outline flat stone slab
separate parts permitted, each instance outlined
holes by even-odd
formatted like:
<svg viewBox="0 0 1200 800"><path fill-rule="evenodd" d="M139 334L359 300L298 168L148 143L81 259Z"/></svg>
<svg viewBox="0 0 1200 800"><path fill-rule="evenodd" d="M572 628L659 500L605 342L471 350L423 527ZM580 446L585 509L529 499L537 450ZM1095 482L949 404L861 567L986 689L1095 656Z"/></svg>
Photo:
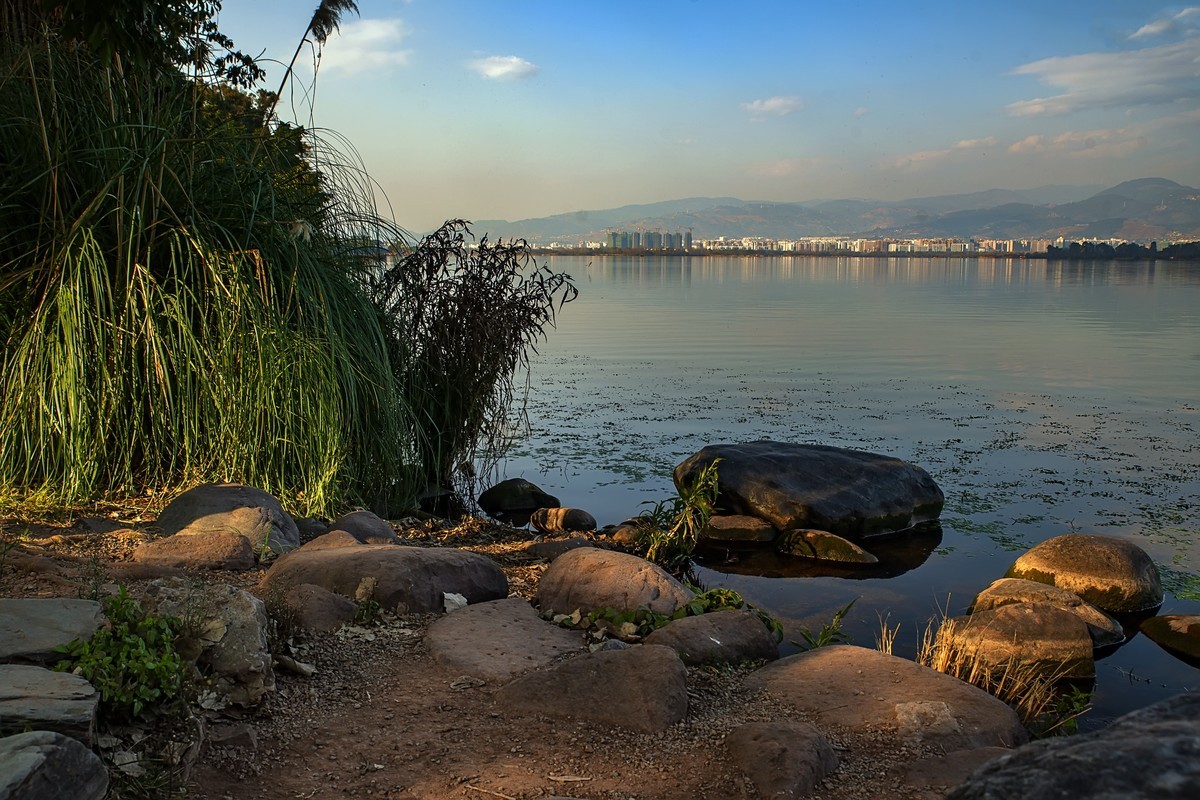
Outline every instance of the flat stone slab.
<svg viewBox="0 0 1200 800"><path fill-rule="evenodd" d="M615 725L647 733L659 732L684 719L687 713L686 668L672 649L654 645L642 645L623 649L585 654L545 670L527 673L500 689L496 696L501 706L515 713L543 715Z"/></svg>
<svg viewBox="0 0 1200 800"><path fill-rule="evenodd" d="M765 689L775 698L804 713L812 715L819 725L839 727L857 732L890 729L903 741L943 748L946 752L992 746L1013 747L1029 739L1014 711L1003 702L970 684L907 660L862 647L839 645L823 647L784 658L765 666L747 679L747 687Z"/></svg>
<svg viewBox="0 0 1200 800"><path fill-rule="evenodd" d="M139 562L168 568L243 571L254 567L256 560L249 538L231 531L217 531L198 535L178 534L143 543L134 551L133 559Z"/></svg>
<svg viewBox="0 0 1200 800"><path fill-rule="evenodd" d="M1095 647L1099 648L1119 645L1126 640L1122 626L1118 621L1070 591L1045 583L1013 578L1002 578L995 581L977 595L967 613L972 613L994 609L1001 606L1019 603L1041 603L1057 607L1079 616L1087 625Z"/></svg>
<svg viewBox="0 0 1200 800"><path fill-rule="evenodd" d="M61 659L61 655L53 652L56 647L67 644L76 639L89 639L105 621L101 604L96 601L59 598L0 599L0 663L14 662L55 663Z"/></svg>
<svg viewBox="0 0 1200 800"><path fill-rule="evenodd" d="M52 731L32 731L0 739L0 800L100 800L105 797L108 786L108 774L100 758L87 747L74 739Z"/></svg>
<svg viewBox="0 0 1200 800"><path fill-rule="evenodd" d="M431 653L438 661L454 671L488 681L504 681L529 670L545 666L566 653L582 650L584 642L582 635L541 619L529 603L521 598L509 598L465 606L437 620L429 627L425 640Z"/></svg>
<svg viewBox="0 0 1200 800"><path fill-rule="evenodd" d="M95 715L100 695L87 680L71 673L58 672L32 665L0 665L0 733L11 734L32 730L54 731L78 740L89 746L93 743Z"/></svg>

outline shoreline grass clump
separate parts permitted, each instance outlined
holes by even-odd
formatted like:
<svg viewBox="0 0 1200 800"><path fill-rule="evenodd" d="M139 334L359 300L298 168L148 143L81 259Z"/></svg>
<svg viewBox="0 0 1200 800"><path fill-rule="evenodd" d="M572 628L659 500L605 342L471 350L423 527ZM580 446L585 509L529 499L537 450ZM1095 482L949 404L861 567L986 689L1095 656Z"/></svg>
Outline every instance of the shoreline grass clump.
<svg viewBox="0 0 1200 800"><path fill-rule="evenodd" d="M988 663L973 650L962 646L956 634L957 622L945 617L936 626L932 623L926 627L917 654L916 662L985 690L1014 709L1022 723L1034 738L1075 733L1078 728L1078 719L1090 709L1090 694L1065 679L1065 674L1047 674L1036 665L1010 659L998 664Z"/></svg>

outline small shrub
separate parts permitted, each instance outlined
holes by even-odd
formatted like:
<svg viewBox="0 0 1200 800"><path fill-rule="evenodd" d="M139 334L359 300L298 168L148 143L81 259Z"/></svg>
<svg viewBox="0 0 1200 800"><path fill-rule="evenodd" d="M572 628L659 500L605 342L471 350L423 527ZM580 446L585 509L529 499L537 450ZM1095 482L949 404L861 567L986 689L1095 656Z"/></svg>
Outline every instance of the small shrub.
<svg viewBox="0 0 1200 800"><path fill-rule="evenodd" d="M767 612L749 603L734 589L716 588L698 593L693 599L670 615L655 612L643 605L632 611L619 611L613 608L598 609L584 614L578 609L571 614L558 614L551 617L552 621L563 626L590 631L597 640L613 637L628 641L637 641L673 621L689 616L698 616L715 611L746 609L755 615L771 633L777 643L782 639L782 624Z"/></svg>
<svg viewBox="0 0 1200 800"><path fill-rule="evenodd" d="M849 636L842 628L843 620L859 598L855 598L835 613L831 621L814 633L808 627L801 627L800 636L803 642L791 641L792 644L804 650L809 650L832 645L849 643L851 640Z"/></svg>
<svg viewBox="0 0 1200 800"><path fill-rule="evenodd" d="M77 640L59 649L67 657L56 665L57 671L71 671L87 679L101 695L101 712L115 719L132 720L158 711L159 706L176 698L183 684L184 663L174 645L178 622L172 618L146 614L122 585L116 596L106 599L104 608L109 624L99 630L88 640Z"/></svg>
<svg viewBox="0 0 1200 800"><path fill-rule="evenodd" d="M721 459L716 459L701 470L692 482L681 486L679 496L670 501L656 503L652 510L638 519L641 530L640 544L644 547L646 558L670 570L679 570L685 567L691 559L703 530L714 513L718 487L717 466Z"/></svg>

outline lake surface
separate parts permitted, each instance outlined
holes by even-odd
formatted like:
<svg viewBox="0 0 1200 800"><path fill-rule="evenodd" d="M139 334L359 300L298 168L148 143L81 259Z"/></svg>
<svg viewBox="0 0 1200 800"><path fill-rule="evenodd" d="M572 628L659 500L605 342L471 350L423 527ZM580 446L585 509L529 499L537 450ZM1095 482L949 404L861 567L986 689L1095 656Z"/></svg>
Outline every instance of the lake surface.
<svg viewBox="0 0 1200 800"><path fill-rule="evenodd" d="M673 466L706 444L764 439L843 446L898 456L928 469L947 496L940 539L925 542L929 557L901 575L860 579L817 574L803 563L758 557L704 561L695 570L705 587L731 587L785 621L785 641L798 639L802 625L815 630L856 597L845 627L856 643L871 647L882 617L901 625L895 653L911 658L927 621L943 612L958 614L1025 549L1049 537L1074 531L1127 537L1148 551L1159 565L1169 591L1160 614L1200 612L1200 264L948 259L879 259L788 257L603 258L551 257L543 263L573 276L580 289L534 360L526 431L503 468L503 477L525 476L569 505L589 510L601 524L618 522L674 495ZM1174 693L1200 687L1200 670L1170 656L1140 635L1098 663L1095 708L1085 728Z"/></svg>

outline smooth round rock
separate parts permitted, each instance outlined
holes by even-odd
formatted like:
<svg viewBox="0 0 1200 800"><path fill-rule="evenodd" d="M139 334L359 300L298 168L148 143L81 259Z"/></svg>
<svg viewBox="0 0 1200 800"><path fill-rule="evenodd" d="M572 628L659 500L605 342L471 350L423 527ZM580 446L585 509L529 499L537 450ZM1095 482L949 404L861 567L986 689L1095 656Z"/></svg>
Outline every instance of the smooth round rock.
<svg viewBox="0 0 1200 800"><path fill-rule="evenodd" d="M938 640L944 636L957 648L993 667L1002 668L1007 664L1014 663L1035 669L1039 674L1054 678L1092 678L1095 672L1092 640L1086 623L1076 615L1066 610L1042 603L1016 603L945 620Z"/></svg>
<svg viewBox="0 0 1200 800"><path fill-rule="evenodd" d="M637 556L595 548L577 548L562 554L550 564L539 580L538 597L542 610L570 614L576 610L587 611L612 609L618 612L633 612L643 605L655 612L670 615L693 598L693 593L659 566Z"/></svg>
<svg viewBox="0 0 1200 800"><path fill-rule="evenodd" d="M1004 577L1026 579L1067 589L1098 608L1114 613L1129 613L1145 611L1160 606L1164 596L1158 569L1145 551L1131 542L1120 538L1089 534L1067 534L1044 541L1020 556Z"/></svg>
<svg viewBox="0 0 1200 800"><path fill-rule="evenodd" d="M967 613L973 613L988 610L1015 603L1044 603L1070 612L1080 617L1088 626L1094 646L1098 648L1118 645L1124 642L1126 638L1121 624L1109 615L1087 602L1071 591L1035 581L1013 578L1003 578L995 581L977 595Z"/></svg>

